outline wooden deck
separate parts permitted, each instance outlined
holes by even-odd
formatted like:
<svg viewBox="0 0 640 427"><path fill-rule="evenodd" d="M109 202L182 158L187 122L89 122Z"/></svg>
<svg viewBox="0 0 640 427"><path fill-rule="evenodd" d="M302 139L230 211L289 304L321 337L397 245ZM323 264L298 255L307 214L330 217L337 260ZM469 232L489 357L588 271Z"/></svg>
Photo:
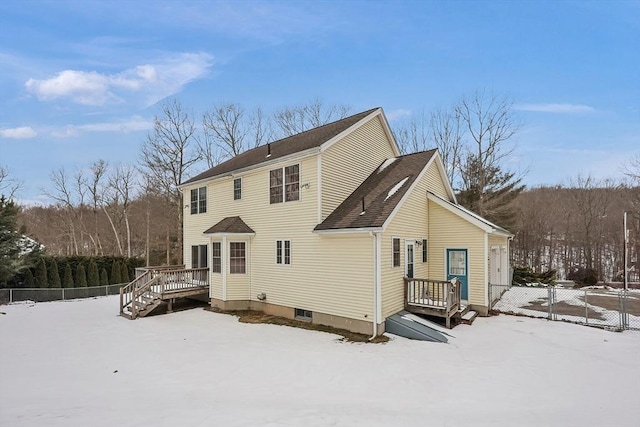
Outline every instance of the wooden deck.
<svg viewBox="0 0 640 427"><path fill-rule="evenodd" d="M405 310L413 313L444 318L446 323L446 328L451 328L451 319L457 316L462 316L466 307L461 306L460 289L460 283L458 279L454 279L451 281L441 281L428 279L408 278L404 278L405 288Z"/></svg>
<svg viewBox="0 0 640 427"><path fill-rule="evenodd" d="M182 298L209 295L209 268L193 269L184 269L184 266L169 266L167 267L151 267L143 269L136 269L136 279L120 289L120 315L133 320L137 318L146 316L163 303L167 303L171 312L173 303L177 298Z"/></svg>

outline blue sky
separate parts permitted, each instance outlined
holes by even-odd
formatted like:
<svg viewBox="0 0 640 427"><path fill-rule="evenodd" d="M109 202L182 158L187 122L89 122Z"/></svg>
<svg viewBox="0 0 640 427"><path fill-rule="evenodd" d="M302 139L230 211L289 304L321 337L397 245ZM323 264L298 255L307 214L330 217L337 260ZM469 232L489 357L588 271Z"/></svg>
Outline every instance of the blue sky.
<svg viewBox="0 0 640 427"><path fill-rule="evenodd" d="M50 188L49 173L64 166L69 171L85 168L99 158L115 163L134 163L162 99L175 97L197 117L217 103L234 102L249 110L260 107L269 112L281 107L302 104L317 98L328 104L349 105L353 113L381 105L391 122L449 105L478 89L510 96L524 125L513 141L518 145L508 162L513 171L527 171L524 181L527 185L566 184L580 173L600 178L621 178L620 164L640 151L640 1L244 1L222 2L188 1L68 1L4 0L0 5L0 164L8 168L12 177L24 182L19 198L25 201L43 200L40 190Z"/></svg>

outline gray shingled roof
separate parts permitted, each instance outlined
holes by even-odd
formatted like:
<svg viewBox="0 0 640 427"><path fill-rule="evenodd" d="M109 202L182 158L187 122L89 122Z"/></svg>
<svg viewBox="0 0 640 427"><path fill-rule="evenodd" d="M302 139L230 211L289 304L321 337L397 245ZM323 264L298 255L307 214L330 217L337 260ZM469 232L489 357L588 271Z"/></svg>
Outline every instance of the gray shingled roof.
<svg viewBox="0 0 640 427"><path fill-rule="evenodd" d="M225 174L252 166L309 149L318 147L355 124L379 108L374 108L316 128L246 151L188 180L182 183L182 185ZM271 155L267 157L269 150Z"/></svg>
<svg viewBox="0 0 640 427"><path fill-rule="evenodd" d="M316 226L315 230L349 229L360 228L373 228L382 227L394 209L432 157L436 151L436 149L398 157L392 162L384 162L343 202L321 223ZM364 214L362 214L363 197L364 199Z"/></svg>
<svg viewBox="0 0 640 427"><path fill-rule="evenodd" d="M238 215L233 217L226 217L210 228L206 230L203 234L215 234L219 233L242 234L255 234L254 230L249 227Z"/></svg>

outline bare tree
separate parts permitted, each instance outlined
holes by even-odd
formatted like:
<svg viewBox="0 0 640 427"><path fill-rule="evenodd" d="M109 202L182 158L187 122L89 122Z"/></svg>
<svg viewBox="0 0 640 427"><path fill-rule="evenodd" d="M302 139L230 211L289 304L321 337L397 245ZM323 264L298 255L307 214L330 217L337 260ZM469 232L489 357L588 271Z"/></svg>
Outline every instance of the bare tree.
<svg viewBox="0 0 640 427"><path fill-rule="evenodd" d="M212 150L212 146L218 148L224 157L233 157L246 150L245 143L245 139L248 133L248 129L245 117L245 111L241 106L231 103L215 106L212 110L205 113L202 120L203 130L207 144L205 153L212 156L211 159L215 159L215 149Z"/></svg>
<svg viewBox="0 0 640 427"><path fill-rule="evenodd" d="M148 135L142 147L141 154L141 167L154 190L164 196L177 213L176 221L178 248L178 259L181 264L182 258L182 217L183 213L181 195L177 186L188 177L191 167L200 160L200 155L194 147L195 141L194 134L196 130L192 119L177 100L162 105L162 115L154 118L154 131ZM172 231L167 229L167 262L171 262L171 239L170 235Z"/></svg>
<svg viewBox="0 0 640 427"><path fill-rule="evenodd" d="M91 168L92 174L88 189L92 198L92 211L94 223L95 245L95 255L101 255L104 253L100 239L98 215L102 205L102 195L104 191L103 179L107 171L107 164L104 160L100 159L92 164Z"/></svg>
<svg viewBox="0 0 640 427"><path fill-rule="evenodd" d="M278 111L274 115L274 120L280 131L284 137L294 135L302 132L348 116L350 109L348 106L338 105L332 105L326 106L320 99L316 99L308 103L300 106L290 107L286 107Z"/></svg>
<svg viewBox="0 0 640 427"><path fill-rule="evenodd" d="M395 138L401 153L406 154L427 150L430 143L428 139L429 135L429 131L427 121L423 110L418 116L412 116L410 120L402 122L395 126L394 133Z"/></svg>
<svg viewBox="0 0 640 427"><path fill-rule="evenodd" d="M117 194L122 206L122 214L124 219L127 239L127 257L132 257L131 234L131 230L129 217L130 213L130 207L132 199L135 195L135 190L137 186L136 180L137 176L137 171L133 166L125 165L119 165L112 174L109 179L109 187Z"/></svg>
<svg viewBox="0 0 640 427"><path fill-rule="evenodd" d="M455 109L452 111L437 109L430 114L429 124L430 134L430 140L439 151L446 169L447 176L450 182L455 185L459 177L460 172L461 158L464 148L462 124L462 120L461 116Z"/></svg>
<svg viewBox="0 0 640 427"><path fill-rule="evenodd" d="M0 195L4 195L7 200L13 200L16 194L22 186L22 183L10 177L10 173L8 168L4 166L0 166Z"/></svg>
<svg viewBox="0 0 640 427"><path fill-rule="evenodd" d="M250 117L249 120L250 133L253 139L253 147L257 147L265 144L271 141L275 138L275 133L271 121L260 108L257 108Z"/></svg>
<svg viewBox="0 0 640 427"><path fill-rule="evenodd" d="M512 107L513 102L507 98L476 91L472 96L463 98L454 109L469 139L467 148L462 155L460 174L459 202L480 215L505 227L513 227L515 223L515 214L510 207L511 203L524 188L520 183L523 177L504 169L505 160L513 153L515 146L510 140L520 128L519 122L515 119Z"/></svg>

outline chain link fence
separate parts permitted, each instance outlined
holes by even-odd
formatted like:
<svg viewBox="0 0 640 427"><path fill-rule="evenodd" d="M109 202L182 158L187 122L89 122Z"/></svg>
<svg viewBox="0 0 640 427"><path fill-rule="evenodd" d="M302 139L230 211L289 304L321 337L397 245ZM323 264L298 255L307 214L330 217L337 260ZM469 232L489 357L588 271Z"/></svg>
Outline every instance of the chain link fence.
<svg viewBox="0 0 640 427"><path fill-rule="evenodd" d="M490 308L497 312L565 321L621 331L627 329L640 330L640 290L623 290L600 287L596 288L582 288L578 289L555 286L519 286L489 285L489 292Z"/></svg>
<svg viewBox="0 0 640 427"><path fill-rule="evenodd" d="M73 288L22 288L0 289L0 304L5 304L24 301L42 302L86 298L91 298L101 296L118 295L121 287L127 284L126 283L103 286Z"/></svg>

